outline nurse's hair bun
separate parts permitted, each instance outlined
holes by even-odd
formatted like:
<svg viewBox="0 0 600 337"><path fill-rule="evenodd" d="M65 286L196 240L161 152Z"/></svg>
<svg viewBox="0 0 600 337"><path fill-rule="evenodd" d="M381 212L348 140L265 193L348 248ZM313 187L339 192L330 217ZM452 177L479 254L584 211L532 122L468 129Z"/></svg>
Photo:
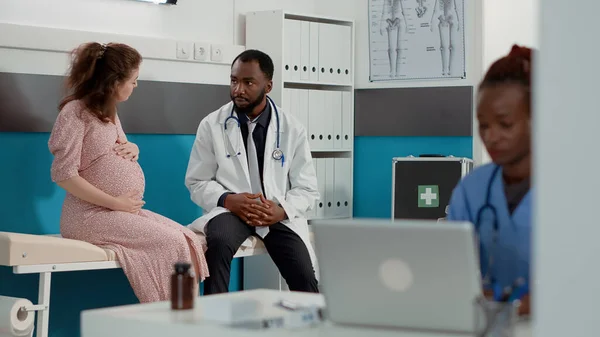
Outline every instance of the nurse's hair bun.
<svg viewBox="0 0 600 337"><path fill-rule="evenodd" d="M533 51L531 48L515 45L513 45L509 54L495 61L490 67L480 85L480 88L505 83L518 83L528 88L531 86L532 58Z"/></svg>

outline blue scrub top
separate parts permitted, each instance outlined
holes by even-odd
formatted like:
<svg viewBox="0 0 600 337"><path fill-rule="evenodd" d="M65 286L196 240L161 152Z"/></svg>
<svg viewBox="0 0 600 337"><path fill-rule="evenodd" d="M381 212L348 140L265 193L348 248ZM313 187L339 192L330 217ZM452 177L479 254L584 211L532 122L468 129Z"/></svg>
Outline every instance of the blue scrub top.
<svg viewBox="0 0 600 337"><path fill-rule="evenodd" d="M494 174L494 170L499 167L494 164L487 164L477 168L465 177L455 188L451 197L447 220L469 221L473 223L480 239L480 264L482 277L488 275L502 287L511 286L517 278L523 277L528 283L530 279L531 234L531 189L522 199L517 207L511 215L508 208L501 168ZM477 215L481 208L485 206L488 189L491 182L491 191L489 205L481 215L478 223ZM498 235L496 245L492 244L494 221L497 221ZM490 254L493 259L492 267L488 268Z"/></svg>

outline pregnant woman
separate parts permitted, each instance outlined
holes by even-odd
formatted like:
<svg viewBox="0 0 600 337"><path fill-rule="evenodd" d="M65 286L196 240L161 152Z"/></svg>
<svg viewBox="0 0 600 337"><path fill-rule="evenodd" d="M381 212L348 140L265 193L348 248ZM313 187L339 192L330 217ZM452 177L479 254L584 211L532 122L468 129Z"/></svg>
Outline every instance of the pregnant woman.
<svg viewBox="0 0 600 337"><path fill-rule="evenodd" d="M111 44L87 43L75 50L67 84L72 94L63 99L59 107L60 112L54 125L49 141L49 148L54 157L51 170L52 180L67 191L63 206L60 223L60 231L64 237L84 241L114 251L136 295L140 302L164 301L170 299L170 278L175 262L188 262L194 266L196 281L202 281L209 274L204 254L205 246L192 231L171 220L142 208L145 180L143 172L137 161L139 152L138 147L127 140L116 111L116 104L127 100L136 86L142 56L134 49L124 44Z"/></svg>

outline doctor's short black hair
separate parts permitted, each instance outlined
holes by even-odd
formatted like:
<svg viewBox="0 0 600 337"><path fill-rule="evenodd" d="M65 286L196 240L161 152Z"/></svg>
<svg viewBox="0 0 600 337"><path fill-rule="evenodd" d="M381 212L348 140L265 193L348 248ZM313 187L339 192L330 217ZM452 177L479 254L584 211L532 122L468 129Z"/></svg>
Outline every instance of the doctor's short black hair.
<svg viewBox="0 0 600 337"><path fill-rule="evenodd" d="M271 57L267 54L261 51L253 49L249 49L244 51L235 58L232 63L232 68L234 63L239 60L244 63L253 61L257 61L261 70L265 76L268 80L272 80L274 71L274 65Z"/></svg>

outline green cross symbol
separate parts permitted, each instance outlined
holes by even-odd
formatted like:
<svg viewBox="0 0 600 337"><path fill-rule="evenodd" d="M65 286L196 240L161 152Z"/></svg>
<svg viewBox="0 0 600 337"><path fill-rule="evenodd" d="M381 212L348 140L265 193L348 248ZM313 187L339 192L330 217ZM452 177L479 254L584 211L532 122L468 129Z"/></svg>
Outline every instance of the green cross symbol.
<svg viewBox="0 0 600 337"><path fill-rule="evenodd" d="M418 185L418 208L434 208L439 207L439 187L436 185Z"/></svg>

